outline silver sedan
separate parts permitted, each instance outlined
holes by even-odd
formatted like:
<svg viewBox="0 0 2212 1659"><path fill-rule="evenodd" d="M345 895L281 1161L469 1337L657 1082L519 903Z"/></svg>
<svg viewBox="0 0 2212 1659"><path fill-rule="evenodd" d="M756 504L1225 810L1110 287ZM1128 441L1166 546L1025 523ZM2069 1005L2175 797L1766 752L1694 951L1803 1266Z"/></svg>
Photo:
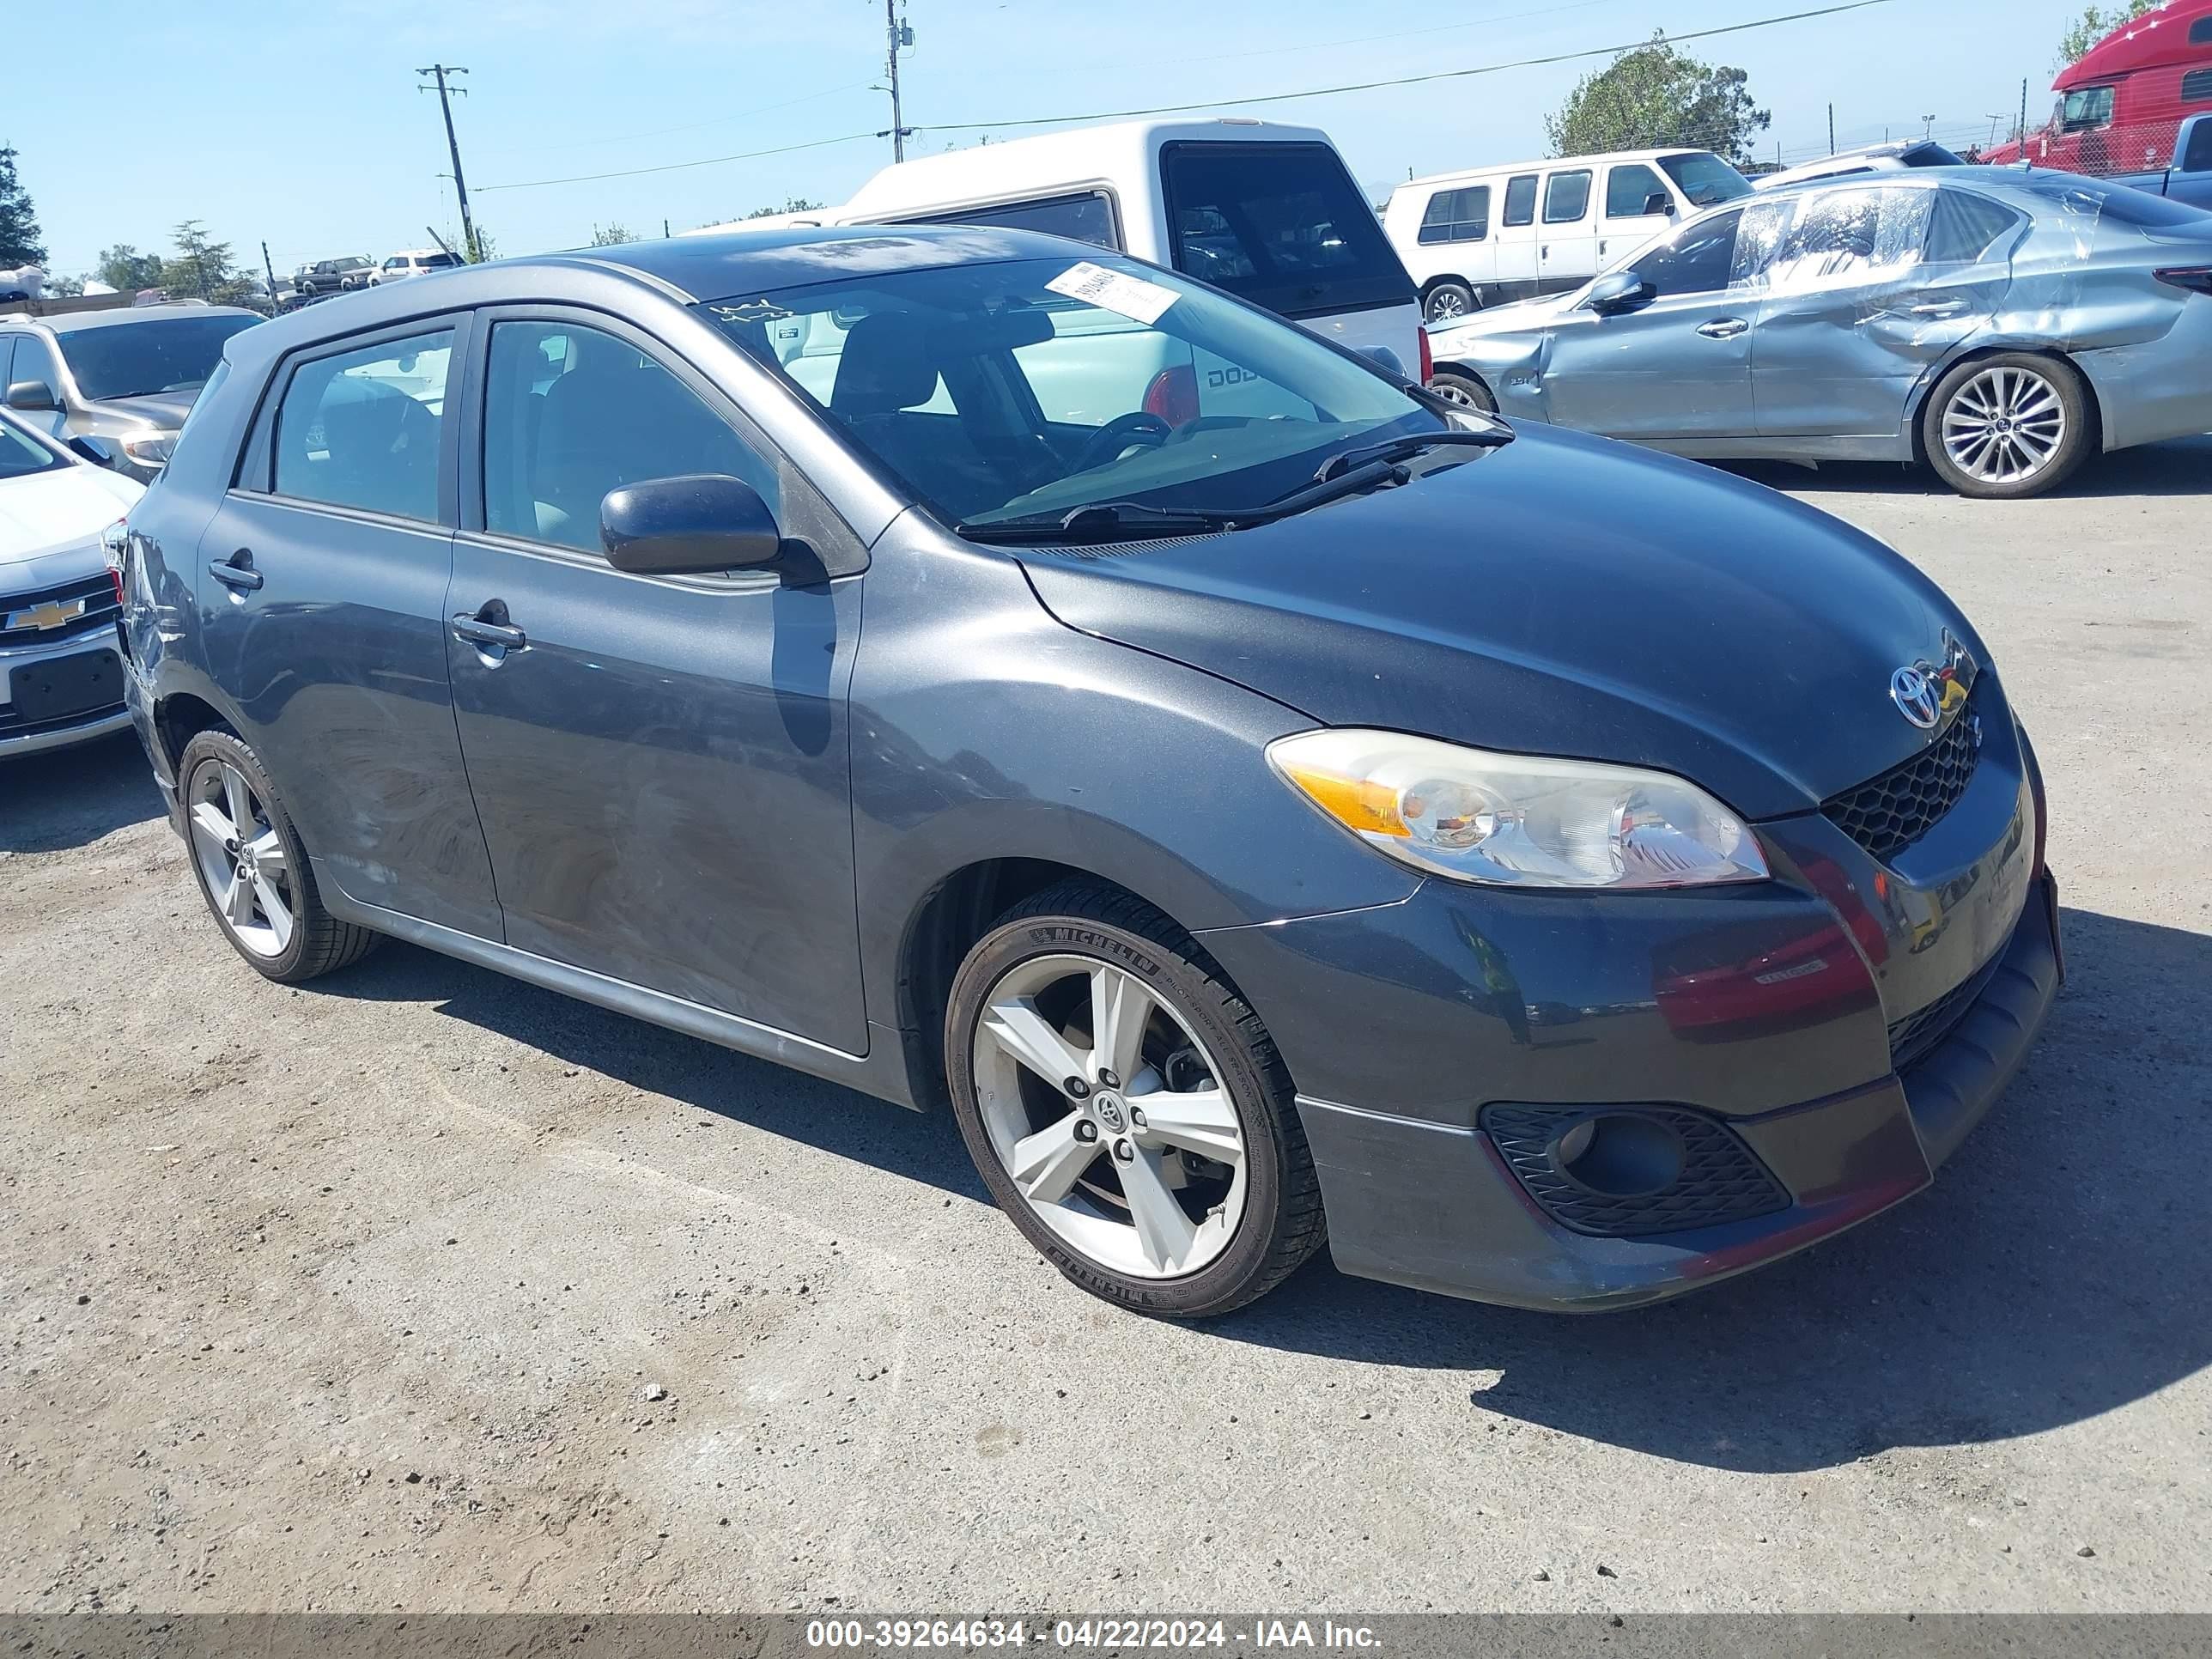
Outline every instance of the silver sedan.
<svg viewBox="0 0 2212 1659"><path fill-rule="evenodd" d="M1816 182L1703 213L1571 293L1482 312L1430 330L1437 391L1458 402L1705 458L1925 461L1961 495L2017 499L2054 488L2090 455L2212 428L2212 215L2124 187L2064 173L1960 166Z"/></svg>

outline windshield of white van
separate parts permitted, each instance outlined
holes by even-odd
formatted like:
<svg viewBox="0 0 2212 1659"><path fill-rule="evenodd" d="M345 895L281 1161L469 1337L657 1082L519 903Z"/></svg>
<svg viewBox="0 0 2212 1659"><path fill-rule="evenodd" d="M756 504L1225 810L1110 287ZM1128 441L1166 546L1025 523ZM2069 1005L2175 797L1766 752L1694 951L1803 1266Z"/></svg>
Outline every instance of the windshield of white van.
<svg viewBox="0 0 2212 1659"><path fill-rule="evenodd" d="M1698 151L1663 157L1659 163L1695 207L1705 208L1752 194L1753 187L1734 167L1709 152Z"/></svg>
<svg viewBox="0 0 2212 1659"><path fill-rule="evenodd" d="M1101 252L1094 257L951 265L733 296L698 308L753 356L788 380L864 458L949 525L982 525L1112 503L1164 509L1240 510L1277 501L1312 482L1324 462L1347 447L1451 430L1446 419L1398 383L1307 333L1169 273Z"/></svg>
<svg viewBox="0 0 2212 1659"><path fill-rule="evenodd" d="M1282 316L1297 319L1414 302L1413 284L1334 149L1322 143L1230 143L1210 142L1166 144L1161 153L1162 185L1171 236L1171 262L1176 269Z"/></svg>

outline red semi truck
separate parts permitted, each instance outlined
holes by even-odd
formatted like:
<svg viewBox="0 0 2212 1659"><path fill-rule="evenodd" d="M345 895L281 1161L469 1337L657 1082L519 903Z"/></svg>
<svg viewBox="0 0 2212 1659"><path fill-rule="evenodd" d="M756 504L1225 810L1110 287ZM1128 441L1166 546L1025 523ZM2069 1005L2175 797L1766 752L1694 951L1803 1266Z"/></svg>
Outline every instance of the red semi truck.
<svg viewBox="0 0 2212 1659"><path fill-rule="evenodd" d="M2212 0L2169 0L2167 3L2118 27L2061 73L2052 86L2059 99L2049 125L1981 157L1992 164L2028 161L2033 165L2099 176L2160 168L2171 164L2179 125L2191 116L2212 111Z"/></svg>

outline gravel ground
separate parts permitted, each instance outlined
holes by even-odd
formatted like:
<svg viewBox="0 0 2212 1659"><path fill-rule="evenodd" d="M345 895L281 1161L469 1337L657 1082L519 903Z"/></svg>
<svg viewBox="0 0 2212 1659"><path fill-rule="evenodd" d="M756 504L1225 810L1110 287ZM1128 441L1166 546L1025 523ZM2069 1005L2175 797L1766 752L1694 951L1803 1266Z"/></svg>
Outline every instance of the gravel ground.
<svg viewBox="0 0 2212 1659"><path fill-rule="evenodd" d="M1320 1262L1258 1309L1205 1330L1123 1317L1063 1284L986 1203L951 1127L399 945L306 991L263 983L218 939L130 740L0 767L0 1609L694 1609L2212 1610L2211 1243L2203 1171L2212 1164L2212 892L2197 844L2212 787L2212 440L2116 457L2053 501L1967 504L1887 467L1758 474L1885 537L1948 585L1993 646L2045 761L2073 977L2023 1078L1928 1194L1815 1253L1662 1309L1591 1321L1505 1312L1344 1279Z"/></svg>

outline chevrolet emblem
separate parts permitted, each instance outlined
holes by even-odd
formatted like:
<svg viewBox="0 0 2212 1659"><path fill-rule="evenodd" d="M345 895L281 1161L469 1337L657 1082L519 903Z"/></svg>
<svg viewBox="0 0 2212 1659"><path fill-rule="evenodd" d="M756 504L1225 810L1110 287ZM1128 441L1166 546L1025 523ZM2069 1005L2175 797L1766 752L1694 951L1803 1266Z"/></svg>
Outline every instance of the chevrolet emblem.
<svg viewBox="0 0 2212 1659"><path fill-rule="evenodd" d="M85 616L88 602L80 599L65 603L49 601L8 614L5 623L7 631L36 629L46 631L62 628Z"/></svg>

